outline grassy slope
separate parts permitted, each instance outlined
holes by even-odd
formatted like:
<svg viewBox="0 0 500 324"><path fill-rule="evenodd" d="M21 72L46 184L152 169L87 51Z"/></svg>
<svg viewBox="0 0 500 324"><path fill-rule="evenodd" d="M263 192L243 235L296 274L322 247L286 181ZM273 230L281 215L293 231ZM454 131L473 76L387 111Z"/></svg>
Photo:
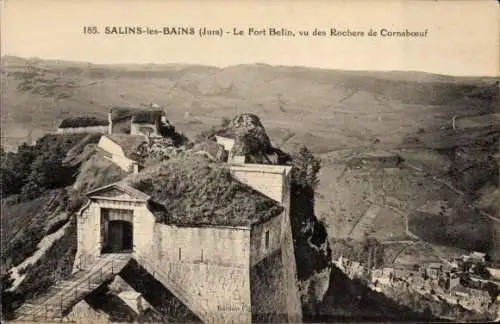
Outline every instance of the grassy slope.
<svg viewBox="0 0 500 324"><path fill-rule="evenodd" d="M213 225L240 226L249 225L253 223L267 220L281 213L283 209L271 199L232 178L228 169L211 163L204 157L196 155L173 158L144 170L136 175L132 175L128 182L131 186L150 195L155 201L163 205L165 209L163 220L167 224L190 225Z"/></svg>
<svg viewBox="0 0 500 324"><path fill-rule="evenodd" d="M2 204L1 219L2 222L1 235L2 248L16 236L16 234L24 230L28 223L33 222L33 216L37 214L46 204L51 199L50 195L46 195L31 201L23 202L19 204L10 205Z"/></svg>

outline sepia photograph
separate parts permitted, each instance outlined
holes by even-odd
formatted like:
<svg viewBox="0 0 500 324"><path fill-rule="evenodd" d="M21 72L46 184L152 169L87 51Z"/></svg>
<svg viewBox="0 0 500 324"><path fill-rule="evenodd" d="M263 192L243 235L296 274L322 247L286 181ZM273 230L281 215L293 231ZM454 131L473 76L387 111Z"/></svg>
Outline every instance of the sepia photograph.
<svg viewBox="0 0 500 324"><path fill-rule="evenodd" d="M364 323L500 322L500 9L498 1L401 1L397 0L317 1L116 1L4 0L0 2L1 40L1 322L23 323Z"/></svg>

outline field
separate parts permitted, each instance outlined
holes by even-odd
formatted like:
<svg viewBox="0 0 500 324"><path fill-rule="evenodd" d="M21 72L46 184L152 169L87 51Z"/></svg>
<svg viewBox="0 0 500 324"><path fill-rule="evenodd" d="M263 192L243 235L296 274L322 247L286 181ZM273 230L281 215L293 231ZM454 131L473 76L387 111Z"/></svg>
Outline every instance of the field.
<svg viewBox="0 0 500 324"><path fill-rule="evenodd" d="M111 106L145 107L153 102L167 111L167 116L177 129L191 138L214 125L219 125L222 118L245 112L255 113L259 116L274 145L289 153L304 144L323 160L316 197L316 215L325 221L330 238L362 238L367 234L381 241L403 239L405 217L430 200L455 202L459 197L431 177L436 176L455 182L462 181L449 176L457 160L453 155L456 146L479 147L479 155L495 154L500 136L500 125L497 82L495 78L463 78L412 72L366 72L334 71L299 67L271 66L263 64L240 65L223 68L179 65L97 65L84 63L31 60L14 57L2 57L2 76L5 81L5 109L2 113L2 146L12 151L19 143L36 139L46 132L54 130L63 118L82 116L106 117ZM369 151L388 151L400 155L404 163L397 167L346 168L347 161ZM440 231L455 238L467 232L471 224L476 224L473 237L490 237L487 220L474 221L478 214L467 210L466 215L448 218L456 224ZM490 212L498 210L495 186L483 186L477 198L482 208ZM465 166L479 171L474 153ZM482 239L470 246L487 248ZM377 212L362 217L371 205ZM424 232L433 225L419 221ZM456 245L458 241L448 240L446 244ZM451 126L455 115L456 129Z"/></svg>

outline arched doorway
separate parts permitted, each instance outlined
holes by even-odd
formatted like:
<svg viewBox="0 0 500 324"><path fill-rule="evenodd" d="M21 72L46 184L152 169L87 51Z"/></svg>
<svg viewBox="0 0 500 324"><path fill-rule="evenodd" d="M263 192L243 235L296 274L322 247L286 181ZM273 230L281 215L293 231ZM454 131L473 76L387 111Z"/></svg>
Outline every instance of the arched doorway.
<svg viewBox="0 0 500 324"><path fill-rule="evenodd" d="M107 244L103 252L108 253L131 252L133 248L133 227L131 222L120 220L112 220L108 222Z"/></svg>

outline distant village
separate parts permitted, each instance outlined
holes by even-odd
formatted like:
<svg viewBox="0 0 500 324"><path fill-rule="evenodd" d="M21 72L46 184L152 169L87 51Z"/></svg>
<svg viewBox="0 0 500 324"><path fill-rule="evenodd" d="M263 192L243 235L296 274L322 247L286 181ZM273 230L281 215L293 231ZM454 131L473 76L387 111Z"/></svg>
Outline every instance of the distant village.
<svg viewBox="0 0 500 324"><path fill-rule="evenodd" d="M488 258L485 253L473 252L471 254L439 262L430 262L425 264L397 265L393 267L373 268L364 265L359 262L346 259L341 256L332 262L352 279L357 278L363 280L374 290L380 292L385 292L390 288L404 288L423 295L429 295L437 301L445 301L451 304L456 304L470 310L480 312L500 307L499 289L500 285L499 271L488 267Z"/></svg>

